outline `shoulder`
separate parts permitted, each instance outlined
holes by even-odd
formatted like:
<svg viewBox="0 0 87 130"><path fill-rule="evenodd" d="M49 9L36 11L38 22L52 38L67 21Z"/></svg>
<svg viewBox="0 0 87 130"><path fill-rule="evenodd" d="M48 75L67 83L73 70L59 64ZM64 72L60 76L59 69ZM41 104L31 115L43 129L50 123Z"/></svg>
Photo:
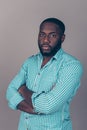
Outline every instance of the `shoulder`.
<svg viewBox="0 0 87 130"><path fill-rule="evenodd" d="M36 54L31 56L30 56L25 60L23 64L28 64L32 62L37 60L39 55L40 54Z"/></svg>
<svg viewBox="0 0 87 130"><path fill-rule="evenodd" d="M35 54L35 55L30 56L23 62L22 67L25 68L32 65L34 63L38 61L37 59L38 59L39 54Z"/></svg>
<svg viewBox="0 0 87 130"><path fill-rule="evenodd" d="M79 61L81 60L79 60L75 57L71 55L70 54L65 52L64 50L62 56L63 65L62 63L63 68L65 66L70 66L75 69L76 69L82 73L83 71L83 66L81 62Z"/></svg>
<svg viewBox="0 0 87 130"><path fill-rule="evenodd" d="M79 64L82 64L79 59L78 59L75 57L64 51L63 50L62 58L65 64L66 63L73 62L71 63L75 62Z"/></svg>

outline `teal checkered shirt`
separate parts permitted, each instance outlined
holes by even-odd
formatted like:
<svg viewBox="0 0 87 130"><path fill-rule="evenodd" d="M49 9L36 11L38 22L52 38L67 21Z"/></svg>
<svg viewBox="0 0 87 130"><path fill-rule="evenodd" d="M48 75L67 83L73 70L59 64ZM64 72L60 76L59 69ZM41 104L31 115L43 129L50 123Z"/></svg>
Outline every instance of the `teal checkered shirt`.
<svg viewBox="0 0 87 130"><path fill-rule="evenodd" d="M20 120L19 123L18 130L72 130L72 123L70 118L70 114L69 110L70 102L75 94L80 85L80 82L83 70L80 61L78 60L74 57L68 54L62 49L60 49L42 69L41 66L43 59L41 53L39 53L35 55L28 58L23 64L20 69L20 70L14 78L9 85L6 93L6 97L8 101L9 106L13 109L17 109L16 106L23 100L24 100L22 96L17 91L19 87L25 83L28 88L34 92L32 96L32 102L34 109L34 111L38 113L38 115L35 115L24 112L21 112Z"/></svg>

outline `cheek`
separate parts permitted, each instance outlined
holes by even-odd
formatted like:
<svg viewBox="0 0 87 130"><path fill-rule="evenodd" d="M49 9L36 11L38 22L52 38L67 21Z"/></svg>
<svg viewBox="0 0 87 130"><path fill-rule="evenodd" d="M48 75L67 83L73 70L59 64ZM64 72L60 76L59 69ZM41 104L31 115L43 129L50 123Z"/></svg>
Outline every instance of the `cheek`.
<svg viewBox="0 0 87 130"><path fill-rule="evenodd" d="M56 46L58 43L58 41L56 40L54 40L50 42L51 47L52 46Z"/></svg>
<svg viewBox="0 0 87 130"><path fill-rule="evenodd" d="M38 42L40 43L44 41L40 38L38 38Z"/></svg>
<svg viewBox="0 0 87 130"><path fill-rule="evenodd" d="M42 39L38 38L38 44L41 44L41 40Z"/></svg>

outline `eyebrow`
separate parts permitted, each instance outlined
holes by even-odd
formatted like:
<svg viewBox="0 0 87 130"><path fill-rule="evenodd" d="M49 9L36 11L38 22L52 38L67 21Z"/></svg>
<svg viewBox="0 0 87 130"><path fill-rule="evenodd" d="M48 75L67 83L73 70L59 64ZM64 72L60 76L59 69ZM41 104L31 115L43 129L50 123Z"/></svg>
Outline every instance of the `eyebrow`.
<svg viewBox="0 0 87 130"><path fill-rule="evenodd" d="M58 34L56 32L50 32L49 34L55 33ZM42 33L47 34L45 32L41 31L39 32Z"/></svg>

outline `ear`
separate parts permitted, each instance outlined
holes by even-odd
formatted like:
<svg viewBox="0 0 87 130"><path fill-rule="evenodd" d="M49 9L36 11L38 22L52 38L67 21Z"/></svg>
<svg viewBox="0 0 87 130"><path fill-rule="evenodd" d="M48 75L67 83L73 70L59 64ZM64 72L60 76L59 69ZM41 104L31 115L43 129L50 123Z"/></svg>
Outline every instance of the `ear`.
<svg viewBox="0 0 87 130"><path fill-rule="evenodd" d="M63 43L65 39L65 34L63 34L61 38L61 42Z"/></svg>

